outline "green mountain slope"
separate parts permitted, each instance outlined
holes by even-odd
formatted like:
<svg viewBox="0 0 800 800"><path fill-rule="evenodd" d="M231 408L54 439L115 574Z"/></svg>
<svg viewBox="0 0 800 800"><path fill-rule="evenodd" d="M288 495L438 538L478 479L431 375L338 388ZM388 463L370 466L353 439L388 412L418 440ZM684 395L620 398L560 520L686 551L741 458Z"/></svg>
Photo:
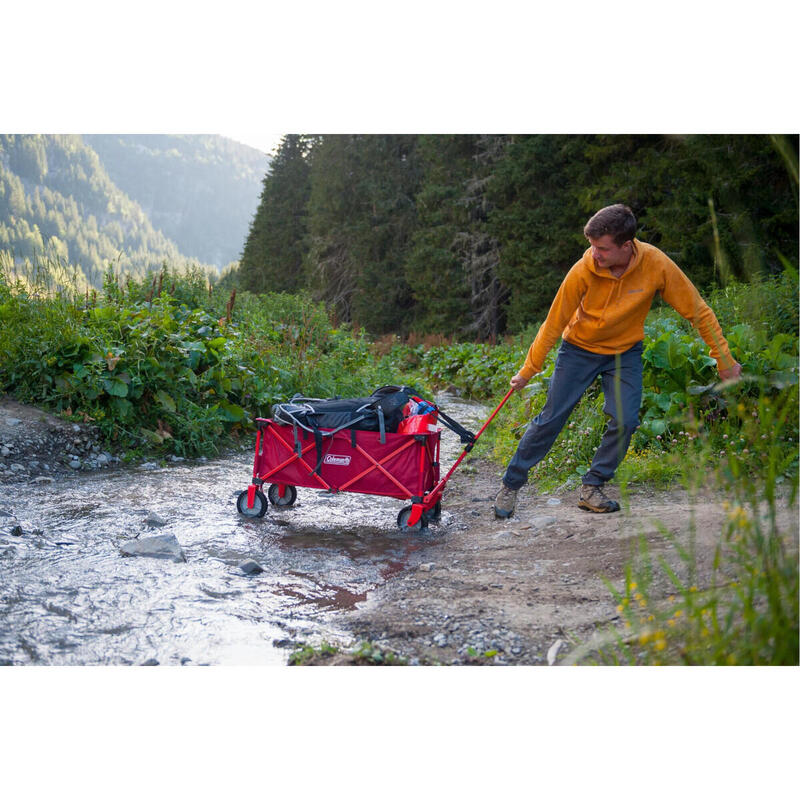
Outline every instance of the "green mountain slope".
<svg viewBox="0 0 800 800"><path fill-rule="evenodd" d="M107 173L117 186L142 207L155 227L163 232L188 257L221 267L239 258L248 232L248 227L257 208L264 175L269 165L269 158L259 151L220 136L200 135L84 135L82 139L96 151Z"/></svg>
<svg viewBox="0 0 800 800"><path fill-rule="evenodd" d="M108 176L95 152L77 135L0 135L0 250L12 254L17 263L36 260L43 256L59 260L80 268L91 285L99 286L102 282L102 273L110 261L118 269L140 275L165 260L177 265L185 261L175 244L153 226L142 208L119 189Z"/></svg>

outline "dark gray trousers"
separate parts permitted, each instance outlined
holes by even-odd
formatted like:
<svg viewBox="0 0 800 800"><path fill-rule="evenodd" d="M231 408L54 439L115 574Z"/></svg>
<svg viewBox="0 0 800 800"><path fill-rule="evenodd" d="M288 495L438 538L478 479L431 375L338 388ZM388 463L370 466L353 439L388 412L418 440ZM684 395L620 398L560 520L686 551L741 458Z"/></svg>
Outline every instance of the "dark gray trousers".
<svg viewBox="0 0 800 800"><path fill-rule="evenodd" d="M609 418L603 437L593 459L590 470L582 477L583 484L601 485L609 481L627 452L631 438L638 424L642 392L642 341L621 354L603 355L590 352L562 340L544 408L531 422L507 468L503 481L510 489L518 489L526 483L529 470L546 456L583 393L597 377L601 376L604 399L603 411Z"/></svg>

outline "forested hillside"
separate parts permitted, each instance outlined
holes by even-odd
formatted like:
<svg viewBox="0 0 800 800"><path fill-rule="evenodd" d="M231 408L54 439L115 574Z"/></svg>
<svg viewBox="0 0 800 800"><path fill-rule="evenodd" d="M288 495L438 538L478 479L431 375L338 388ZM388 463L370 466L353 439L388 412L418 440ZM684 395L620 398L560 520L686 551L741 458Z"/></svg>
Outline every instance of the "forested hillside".
<svg viewBox="0 0 800 800"><path fill-rule="evenodd" d="M259 184L270 161L263 153L218 136L158 136L0 135L0 252L6 262L15 261L19 270L25 272L24 264L59 263L77 272L77 280L98 287L110 262L117 272L127 272L136 277L165 262L176 268L189 262L205 267L213 275L216 269L238 259L258 201Z"/></svg>
<svg viewBox="0 0 800 800"><path fill-rule="evenodd" d="M329 304L339 319L363 326L375 333L402 332L441 333L486 339L541 321L563 276L587 247L581 228L599 207L618 202L629 204L639 218L639 238L663 248L702 289L779 271L785 258L796 266L798 249L797 137L753 135L295 135L285 137L263 185L260 204L245 244L240 266L225 281L255 291L294 291L305 288Z"/></svg>
<svg viewBox="0 0 800 800"><path fill-rule="evenodd" d="M83 140L94 149L111 179L126 194L143 208L153 225L175 243L183 256L220 267L239 259L249 226L257 207L261 182L269 164L269 158L259 151L220 136L196 135L84 135Z"/></svg>
<svg viewBox="0 0 800 800"><path fill-rule="evenodd" d="M10 253L18 262L31 261L43 257L79 268L90 285L100 286L104 269L109 262L136 275L143 274L148 267L163 262L180 263L183 259L175 244L154 228L144 211L111 181L95 152L85 144L79 135L0 135L0 252Z"/></svg>

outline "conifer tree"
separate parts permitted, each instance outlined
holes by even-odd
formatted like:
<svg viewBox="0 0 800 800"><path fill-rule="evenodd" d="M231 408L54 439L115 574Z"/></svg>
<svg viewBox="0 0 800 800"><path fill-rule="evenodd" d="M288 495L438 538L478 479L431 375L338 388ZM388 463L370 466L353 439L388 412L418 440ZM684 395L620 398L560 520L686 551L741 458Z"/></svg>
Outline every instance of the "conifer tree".
<svg viewBox="0 0 800 800"><path fill-rule="evenodd" d="M317 296L332 307L340 319L357 324L377 333L407 330L413 321L413 296L405 277L403 267L415 221L414 198L418 189L419 177L415 154L416 137L408 135L329 135L323 137L313 151L309 211L310 246L308 260L311 284Z"/></svg>
<svg viewBox="0 0 800 800"><path fill-rule="evenodd" d="M303 273L303 264L307 249L307 207L310 191L310 168L308 157L314 137L293 134L283 137L264 181L260 201L248 235L240 261L239 280L243 288L256 292L295 292L304 287L307 282Z"/></svg>

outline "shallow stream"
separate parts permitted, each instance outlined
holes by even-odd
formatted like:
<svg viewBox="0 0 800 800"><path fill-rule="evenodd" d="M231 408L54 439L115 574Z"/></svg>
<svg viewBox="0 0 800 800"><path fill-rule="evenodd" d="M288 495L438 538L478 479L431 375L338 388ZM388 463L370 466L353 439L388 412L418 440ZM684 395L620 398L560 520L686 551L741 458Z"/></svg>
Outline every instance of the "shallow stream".
<svg viewBox="0 0 800 800"><path fill-rule="evenodd" d="M0 664L85 665L143 664L194 665L284 664L296 640L323 640L345 643L350 637L336 626L337 613L365 600L370 590L423 558L425 545L446 533L452 522L445 499L441 522L419 533L403 532L395 526L402 500L347 493L334 495L300 487L294 508L269 510L264 518L246 519L236 513L236 497L250 482L253 458L250 452L222 459L79 474L56 484L3 487L0 509L14 514L26 532L22 536L0 533ZM186 562L122 555L120 548L128 539L173 533L185 554ZM443 395L436 400L448 414L475 432L489 412L483 407ZM443 428L441 462L443 476L462 450L456 435ZM257 561L265 572L248 576L238 566L248 558Z"/></svg>

